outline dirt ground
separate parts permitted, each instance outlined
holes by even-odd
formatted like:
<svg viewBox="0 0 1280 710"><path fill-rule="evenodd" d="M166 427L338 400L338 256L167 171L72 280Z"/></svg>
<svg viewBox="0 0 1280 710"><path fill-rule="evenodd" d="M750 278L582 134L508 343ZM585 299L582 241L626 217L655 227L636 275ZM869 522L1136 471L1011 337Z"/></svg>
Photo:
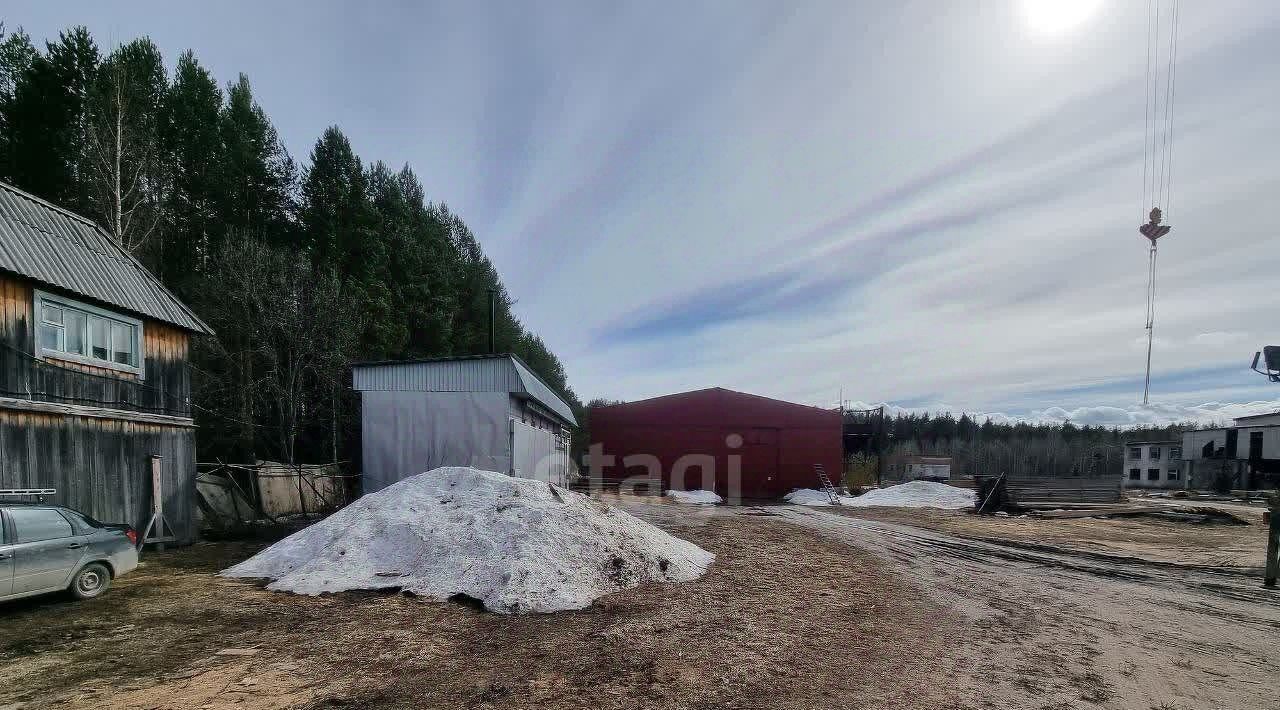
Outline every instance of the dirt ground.
<svg viewBox="0 0 1280 710"><path fill-rule="evenodd" d="M215 542L148 556L141 569L122 577L104 598L81 604L54 597L0 605L0 708L455 708L800 708L1127 709L1272 708L1280 694L1280 593L1264 592L1246 569L1113 559L1117 536L1158 542L1161 530L1112 528L1095 520L1036 531L1027 521L974 519L940 511L832 511L783 506L693 512L687 507L630 501L623 507L717 553L709 574L690 584L647 586L609 596L583 612L511 617L395 594L351 593L312 598L275 593L212 573L255 552L262 544ZM1250 543L1182 524L1164 542L1227 559ZM1151 552L1151 545L1126 543L1131 554Z"/></svg>
<svg viewBox="0 0 1280 710"><path fill-rule="evenodd" d="M608 597L590 610L546 616L500 616L457 605L384 594L346 594L313 598L268 592L249 584L216 578L212 573L254 552L252 546L213 543L151 556L136 573L121 578L105 597L83 604L47 599L0 607L0 660L10 681L0 685L0 704L27 703L24 707L166 708L376 707L381 708L600 708L827 708L838 698L859 697L874 707L907 708L926 696L933 707L960 706L952 691L929 678L941 661L918 662L920 652L942 659L941 608L931 604L889 605L885 600L917 597L909 583L876 557L804 529L761 516L724 516L677 532L719 554L709 574L694 583L640 588Z"/></svg>
<svg viewBox="0 0 1280 710"><path fill-rule="evenodd" d="M965 511L931 509L867 508L849 509L848 513L869 519L910 525L976 539L990 539L1062 546L1069 549L1187 564L1220 566L1232 568L1261 568L1265 562L1266 530L1260 509L1242 509L1236 505L1231 511L1252 522L1249 526L1215 524L1195 525L1146 517L1115 518L1039 519L1027 516L978 516Z"/></svg>
<svg viewBox="0 0 1280 710"><path fill-rule="evenodd" d="M1037 540L963 537L922 527L872 519L862 510L805 510L787 507L783 512L788 519L872 552L912 577L927 596L968 620L961 645L949 650L962 665L967 658L974 671L955 680L966 698L983 698L983 707L1060 709L1086 707L1165 710L1275 708L1280 697L1280 654L1275 643L1280 626L1280 592L1263 589L1257 570L1176 562L1059 546ZM1179 535L1201 536L1205 527L1187 525L1169 532L1173 546L1180 546ZM926 514L951 525L999 526L979 519L965 521ZM1070 539L1081 547L1104 532L1081 533L1077 526ZM914 510L870 515L921 520ZM1105 532L1112 521L1094 521Z"/></svg>

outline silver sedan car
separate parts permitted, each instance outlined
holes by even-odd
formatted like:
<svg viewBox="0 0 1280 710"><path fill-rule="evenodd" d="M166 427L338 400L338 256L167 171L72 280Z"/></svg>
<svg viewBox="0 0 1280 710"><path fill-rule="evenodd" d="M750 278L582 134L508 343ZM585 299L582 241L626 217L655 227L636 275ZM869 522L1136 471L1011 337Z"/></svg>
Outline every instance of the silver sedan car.
<svg viewBox="0 0 1280 710"><path fill-rule="evenodd" d="M43 504L2 503L0 507L0 601L68 590L78 599L91 599L105 592L114 578L133 570L138 565L137 533L130 525L101 523L80 512L60 506Z"/></svg>

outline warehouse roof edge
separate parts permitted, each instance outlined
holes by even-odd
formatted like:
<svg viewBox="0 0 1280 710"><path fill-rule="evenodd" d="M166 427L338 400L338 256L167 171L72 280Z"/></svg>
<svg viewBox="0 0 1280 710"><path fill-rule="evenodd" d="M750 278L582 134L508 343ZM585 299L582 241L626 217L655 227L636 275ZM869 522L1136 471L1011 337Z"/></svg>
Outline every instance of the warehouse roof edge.
<svg viewBox="0 0 1280 710"><path fill-rule="evenodd" d="M353 388L359 391L384 390L389 389L419 391L487 391L502 390L528 397L549 410L570 425L576 426L577 422L570 405L524 361L513 353L486 354L398 360L365 361L353 363ZM505 368L502 363L511 365Z"/></svg>

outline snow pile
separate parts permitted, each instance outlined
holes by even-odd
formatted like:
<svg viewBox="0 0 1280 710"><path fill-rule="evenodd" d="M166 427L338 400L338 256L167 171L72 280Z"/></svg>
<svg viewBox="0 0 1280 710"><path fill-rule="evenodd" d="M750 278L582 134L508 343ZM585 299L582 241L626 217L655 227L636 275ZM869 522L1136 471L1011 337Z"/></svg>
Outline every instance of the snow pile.
<svg viewBox="0 0 1280 710"><path fill-rule="evenodd" d="M886 488L874 489L858 497L840 496L841 504L848 507L891 507L957 509L972 507L975 501L975 491L927 481L912 481ZM831 505L825 492L809 489L797 489L786 496L787 502L801 505L818 506Z"/></svg>
<svg viewBox="0 0 1280 710"><path fill-rule="evenodd" d="M845 503L850 506L861 507L883 506L917 508L924 507L946 509L959 509L971 507L975 504L976 493L972 490L934 482L917 480L881 489L872 490Z"/></svg>
<svg viewBox="0 0 1280 710"><path fill-rule="evenodd" d="M701 490L686 491L676 490L667 490L664 495L667 499L677 503L712 505L723 503L724 499L713 491Z"/></svg>
<svg viewBox="0 0 1280 710"><path fill-rule="evenodd" d="M832 505L831 501L827 493L813 489L796 489L785 495L784 500L789 503L808 506L827 506ZM855 499L849 496L837 496L842 504L847 504Z"/></svg>
<svg viewBox="0 0 1280 710"><path fill-rule="evenodd" d="M482 602L487 609L501 613L546 612L584 608L603 595L652 581L690 581L702 575L716 556L613 507L544 482L464 467L443 467L404 480L363 498L221 573L225 577L274 579L268 589L312 595L355 589L401 589L419 595L445 600L461 595Z"/></svg>

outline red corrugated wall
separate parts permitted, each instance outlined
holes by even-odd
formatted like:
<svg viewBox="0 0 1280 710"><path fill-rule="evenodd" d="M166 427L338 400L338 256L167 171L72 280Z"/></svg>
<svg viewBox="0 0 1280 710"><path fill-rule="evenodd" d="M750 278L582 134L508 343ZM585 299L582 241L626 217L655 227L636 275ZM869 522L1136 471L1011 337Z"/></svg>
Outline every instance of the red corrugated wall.
<svg viewBox="0 0 1280 710"><path fill-rule="evenodd" d="M728 497L730 456L739 456L743 498L777 498L796 488L816 488L819 484L812 465L821 463L836 482L842 470L842 421L838 412L717 388L590 409L591 444L603 444L605 455L615 456L613 464L599 469L604 478L618 479L644 474L647 468L633 461L629 468L623 465L624 457L656 456L665 488L687 489L713 488ZM699 466L688 466L683 477L676 468L682 457L701 454L714 460L714 476L709 475ZM737 449L731 446L733 434L742 438Z"/></svg>

